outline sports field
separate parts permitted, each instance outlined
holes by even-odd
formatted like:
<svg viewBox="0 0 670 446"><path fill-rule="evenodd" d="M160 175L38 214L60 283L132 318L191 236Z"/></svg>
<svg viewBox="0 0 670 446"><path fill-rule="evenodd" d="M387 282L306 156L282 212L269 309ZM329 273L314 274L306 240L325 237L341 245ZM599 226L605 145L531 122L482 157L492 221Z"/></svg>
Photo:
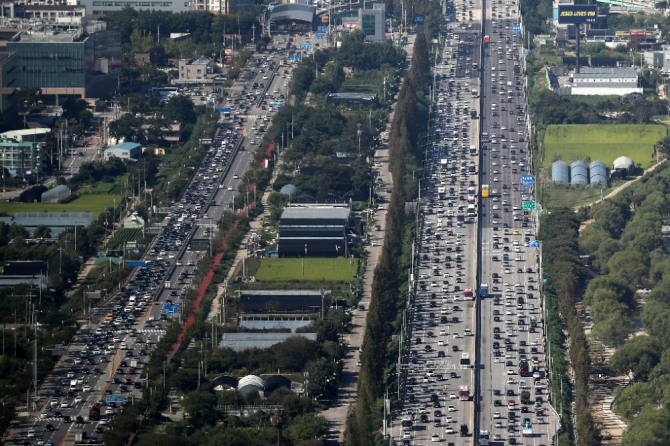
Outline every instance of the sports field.
<svg viewBox="0 0 670 446"><path fill-rule="evenodd" d="M303 259L297 258L270 258L268 259L263 259L256 274L256 279L261 282L282 281L349 281L354 278L358 269L358 259L338 258L305 258L303 264Z"/></svg>
<svg viewBox="0 0 670 446"><path fill-rule="evenodd" d="M115 200L118 205L122 197L118 195L83 195L70 202L65 204L33 203L0 202L0 213L7 215L13 215L17 212L93 212L96 218L103 211L108 207L113 207Z"/></svg>
<svg viewBox="0 0 670 446"><path fill-rule="evenodd" d="M612 161L621 156L628 156L637 164L647 167L653 159L653 145L667 135L667 127L662 125L628 124L609 125L605 124L589 124L577 125L549 125L546 130L544 138L544 149L543 166L549 170L553 161L561 159L569 164L577 160L583 160L588 157L593 161L598 160L604 162L606 166L612 166Z"/></svg>

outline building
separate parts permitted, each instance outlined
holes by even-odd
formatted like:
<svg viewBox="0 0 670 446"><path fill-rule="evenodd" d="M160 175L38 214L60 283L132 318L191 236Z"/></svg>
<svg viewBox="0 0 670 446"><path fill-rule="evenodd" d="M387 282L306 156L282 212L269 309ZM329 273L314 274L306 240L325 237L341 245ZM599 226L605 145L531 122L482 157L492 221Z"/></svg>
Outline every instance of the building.
<svg viewBox="0 0 670 446"><path fill-rule="evenodd" d="M270 9L270 27L273 32L308 32L313 30L316 20L316 7L304 4L290 3L274 4Z"/></svg>
<svg viewBox="0 0 670 446"><path fill-rule="evenodd" d="M133 212L132 214L123 219L122 224L123 228L130 229L143 229L145 225L145 220L136 213L138 212Z"/></svg>
<svg viewBox="0 0 670 446"><path fill-rule="evenodd" d="M613 163L612 175L618 178L626 178L629 174L633 173L635 169L635 165L634 161L630 158L625 156L621 156L614 160Z"/></svg>
<svg viewBox="0 0 670 446"><path fill-rule="evenodd" d="M213 59L201 58L196 60L188 59L180 59L178 63L179 78L172 83L201 83L207 80L207 75L213 73L214 64Z"/></svg>
<svg viewBox="0 0 670 446"><path fill-rule="evenodd" d="M88 227L94 222L94 214L91 212L17 212L12 216L0 216L0 220L6 224L10 225L14 224L22 226L32 234L38 226L45 226L50 229L52 237L56 237L62 232L68 229L74 228L75 226Z"/></svg>
<svg viewBox="0 0 670 446"><path fill-rule="evenodd" d="M3 168L9 171L11 175L39 175L42 171L42 163L45 159L40 158L40 151L42 147L41 143L29 142L18 142L13 139L8 139L0 138L0 155Z"/></svg>
<svg viewBox="0 0 670 446"><path fill-rule="evenodd" d="M81 25L86 13L86 8L81 5L57 4L17 4L15 8L15 17L20 18L48 23L53 23L73 25Z"/></svg>
<svg viewBox="0 0 670 446"><path fill-rule="evenodd" d="M386 40L386 26L385 3L372 3L371 8L362 8L358 10L358 17L360 25L360 29L365 33L367 41L382 42Z"/></svg>
<svg viewBox="0 0 670 446"><path fill-rule="evenodd" d="M124 159L124 160L137 159L141 156L142 148L140 144L132 142L125 142L110 147L104 150L104 160L107 161L113 157Z"/></svg>
<svg viewBox="0 0 670 446"><path fill-rule="evenodd" d="M326 101L331 103L340 104L370 104L377 100L377 95L374 93L346 92L340 93L328 93L326 97Z"/></svg>
<svg viewBox="0 0 670 446"><path fill-rule="evenodd" d="M346 229L348 225L351 210L348 205L330 205L304 204L302 205L290 205L285 208L280 219L278 242L278 252L280 256L305 257L335 257L347 255Z"/></svg>
<svg viewBox="0 0 670 446"><path fill-rule="evenodd" d="M243 328L268 330L275 329L287 329L294 332L298 329L309 325L315 320L323 317L330 307L331 299L331 290L246 290L240 292L239 300L237 304L239 321L239 325Z"/></svg>
<svg viewBox="0 0 670 446"><path fill-rule="evenodd" d="M17 142L44 142L46 138L51 132L51 128L31 128L29 129L25 129L13 130L1 133L0 134L0 139L9 139L13 140Z"/></svg>
<svg viewBox="0 0 670 446"><path fill-rule="evenodd" d="M215 14L232 14L253 12L255 4L254 4L253 0L191 0L191 10L206 11Z"/></svg>
<svg viewBox="0 0 670 446"><path fill-rule="evenodd" d="M313 341L317 341L317 333L311 333L259 332L229 332L223 334L220 342L219 347L224 348L229 348L235 351L242 351L255 348L261 349L265 349L282 342L291 337L299 336Z"/></svg>
<svg viewBox="0 0 670 446"><path fill-rule="evenodd" d="M97 19L112 11L120 11L127 7L139 10L152 10L170 12L175 13L186 12L190 11L190 5L189 0L152 0L148 1L126 0L79 0L78 3L86 8L86 15Z"/></svg>
<svg viewBox="0 0 670 446"><path fill-rule="evenodd" d="M70 188L65 185L61 184L41 194L41 203L56 203L60 202L65 199L69 198L72 194Z"/></svg>
<svg viewBox="0 0 670 446"><path fill-rule="evenodd" d="M636 69L632 68L581 68L580 73L571 73L572 80L571 95L613 95L622 96L633 93L642 94L643 90L638 84L638 74Z"/></svg>
<svg viewBox="0 0 670 446"><path fill-rule="evenodd" d="M16 73L14 62L14 57L12 54L5 52L0 52L0 113L4 113L15 105Z"/></svg>
<svg viewBox="0 0 670 446"><path fill-rule="evenodd" d="M121 58L120 32L113 30L103 30L100 24L97 28L92 25L76 26L52 24L53 25L36 25L27 30L20 32L16 38L6 43L7 52L13 53L13 65L16 71L16 87L39 88L43 96L53 96L57 105L67 97L83 98L93 98L110 97L118 86L118 69Z"/></svg>

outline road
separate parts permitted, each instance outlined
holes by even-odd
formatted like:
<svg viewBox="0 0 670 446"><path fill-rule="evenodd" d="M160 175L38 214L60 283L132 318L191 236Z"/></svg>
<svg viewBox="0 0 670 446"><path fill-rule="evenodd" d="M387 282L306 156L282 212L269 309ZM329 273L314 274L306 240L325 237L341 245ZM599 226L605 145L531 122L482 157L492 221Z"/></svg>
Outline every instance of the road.
<svg viewBox="0 0 670 446"><path fill-rule="evenodd" d="M481 103L482 141L481 184L489 186L489 197L480 199L481 262L480 281L489 285L488 296L480 300L478 341L480 349L478 431L488 432L490 439L500 443L533 445L550 444L557 421L547 402L547 363L545 355L543 332L543 301L540 294L540 251L536 244L536 211L524 209L522 202L534 203L534 187L522 184L521 175L531 175L531 158L526 131L526 101L524 80L522 75L523 57L520 35L513 30L519 19L517 1L506 0L487 4L484 34L490 35L490 44L485 46ZM486 435L480 435L479 442L484 445ZM522 402L524 392L527 400Z"/></svg>
<svg viewBox="0 0 670 446"><path fill-rule="evenodd" d="M286 96L292 68L284 51L280 50L254 56L231 91L235 94L227 99L234 112L230 117L222 115L213 142L179 202L158 209L163 218L159 226L150 228L159 234L143 259L145 263L123 289L108 291L103 304L80 322L80 329L53 371L45 380L8 432L10 439L31 443L41 441L47 444L73 444L79 437L94 439L105 430L108 423L123 402L141 397L142 387L149 385L142 371L154 346L163 335L167 323L172 320L184 321L181 300L193 286L193 277L198 263L210 249L215 224L225 213L234 211L233 199L245 177L253 156L276 109L272 104L281 104ZM83 157L77 154L74 163L97 156L96 149L82 149ZM90 416L90 407L100 407L100 416ZM281 36L274 43L285 46Z"/></svg>

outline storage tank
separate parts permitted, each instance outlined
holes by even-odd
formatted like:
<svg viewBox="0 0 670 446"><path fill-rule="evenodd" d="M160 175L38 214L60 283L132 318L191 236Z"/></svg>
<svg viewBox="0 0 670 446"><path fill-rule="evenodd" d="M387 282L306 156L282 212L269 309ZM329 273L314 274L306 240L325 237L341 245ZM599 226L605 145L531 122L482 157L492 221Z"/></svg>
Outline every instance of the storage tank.
<svg viewBox="0 0 670 446"><path fill-rule="evenodd" d="M557 160L552 165L552 179L553 183L559 184L568 185L570 181L570 170L568 164L561 160Z"/></svg>
<svg viewBox="0 0 670 446"><path fill-rule="evenodd" d="M571 178L570 182L572 186L584 186L588 185L588 165L583 161L579 160L573 162L570 167Z"/></svg>
<svg viewBox="0 0 670 446"><path fill-rule="evenodd" d="M596 187L607 187L607 169L604 163L601 161L596 160L596 161L591 162L589 171L590 179L590 185Z"/></svg>

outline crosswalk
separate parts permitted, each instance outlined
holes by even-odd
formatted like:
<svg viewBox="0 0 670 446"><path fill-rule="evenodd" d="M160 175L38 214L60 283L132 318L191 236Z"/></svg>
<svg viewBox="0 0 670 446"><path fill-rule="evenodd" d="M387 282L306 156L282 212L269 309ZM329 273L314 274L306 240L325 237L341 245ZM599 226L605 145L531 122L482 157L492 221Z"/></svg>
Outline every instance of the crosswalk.
<svg viewBox="0 0 670 446"><path fill-rule="evenodd" d="M137 333L146 334L165 334L166 332L166 330L162 329L141 329L137 330Z"/></svg>

